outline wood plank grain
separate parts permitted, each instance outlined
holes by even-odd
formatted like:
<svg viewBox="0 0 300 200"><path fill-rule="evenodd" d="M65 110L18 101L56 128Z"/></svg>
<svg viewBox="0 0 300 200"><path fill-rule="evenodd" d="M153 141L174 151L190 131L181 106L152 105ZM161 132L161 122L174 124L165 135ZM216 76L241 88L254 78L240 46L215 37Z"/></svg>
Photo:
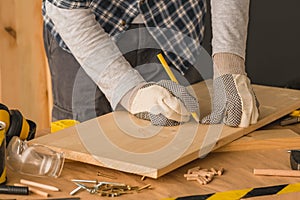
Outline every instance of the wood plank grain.
<svg viewBox="0 0 300 200"><path fill-rule="evenodd" d="M156 199L163 199L168 197L173 198L192 195L207 194L216 192L267 186L286 184L299 183L300 178L294 177L282 177L272 176L268 177L262 176L253 176L253 168L265 168L290 169L289 162L289 153L283 150L265 150L267 151L236 152L225 152L219 153L213 152L203 159L197 159L157 179L146 178L143 182L140 176L119 171L78 162L69 161L65 163L61 176L55 179L30 176L18 173L9 169L7 173L9 186L20 181L20 179L27 179L45 184L52 185L61 189L58 193L49 191L50 198L70 197L69 193L77 187L71 180L76 179L94 180L123 183L133 186L143 186L149 184L154 188L150 190L144 190L138 193L126 194L115 199L127 200ZM201 185L194 181L188 181L184 178L184 174L191 168L198 166L208 169L212 167L219 169L224 166L225 172L222 176L217 176L208 185ZM30 196L14 195L9 195L1 194L1 198L12 199L39 199L42 197L35 194L30 194ZM96 199L103 199L96 194L91 194L86 191L82 190L75 194L83 200ZM116 177L113 179L96 175L98 171L109 176ZM298 198L275 198L280 200L285 199L289 200Z"/></svg>
<svg viewBox="0 0 300 200"><path fill-rule="evenodd" d="M49 80L47 63L43 45L42 32L43 24L41 12L41 5L42 1L31 0L25 1L20 1L13 0L9 1L0 1L0 64L1 72L0 77L1 85L1 102L5 104L10 108L20 110L25 117L34 121L37 123L37 128L40 129L46 128L50 126L50 107L49 100L52 94L49 91Z"/></svg>
<svg viewBox="0 0 300 200"><path fill-rule="evenodd" d="M236 128L220 125L204 125L196 123L192 120L188 123L175 127L157 127L153 126L147 121L136 119L126 112L115 112L84 122L74 127L71 127L50 135L43 136L32 141L34 143L46 145L56 150L65 152L66 158L118 170L150 177L157 178L193 160L205 155L213 149L217 149L279 118L300 107L300 91L294 90L271 87L254 85L254 89L261 105L260 110L261 114L258 122L246 128ZM210 96L208 92L211 86L208 81L206 86L204 82L194 85L194 91L198 96L202 117L210 112Z"/></svg>

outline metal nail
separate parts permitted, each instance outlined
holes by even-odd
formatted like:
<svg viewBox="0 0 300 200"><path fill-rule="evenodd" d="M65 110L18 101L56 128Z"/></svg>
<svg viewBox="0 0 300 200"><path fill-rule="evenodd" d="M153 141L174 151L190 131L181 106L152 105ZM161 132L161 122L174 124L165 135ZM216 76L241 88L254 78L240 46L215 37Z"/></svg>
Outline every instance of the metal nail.
<svg viewBox="0 0 300 200"><path fill-rule="evenodd" d="M110 176L112 175L105 174L101 172L97 172L97 176L100 176L112 179L118 179L114 176Z"/></svg>
<svg viewBox="0 0 300 200"><path fill-rule="evenodd" d="M144 186L143 186L138 189L136 190L138 191L142 191L140 190L146 189L152 186L150 185L152 184L148 184Z"/></svg>
<svg viewBox="0 0 300 200"><path fill-rule="evenodd" d="M94 188L90 188L88 187L83 184L75 182L76 185L84 189L90 193L93 194L97 192L98 191Z"/></svg>
<svg viewBox="0 0 300 200"><path fill-rule="evenodd" d="M70 192L70 195L74 195L81 189L83 188L79 186L78 187L74 189L74 190Z"/></svg>
<svg viewBox="0 0 300 200"><path fill-rule="evenodd" d="M97 184L98 182L98 180L83 180L75 179L70 180L73 182L77 182L88 183L93 183Z"/></svg>

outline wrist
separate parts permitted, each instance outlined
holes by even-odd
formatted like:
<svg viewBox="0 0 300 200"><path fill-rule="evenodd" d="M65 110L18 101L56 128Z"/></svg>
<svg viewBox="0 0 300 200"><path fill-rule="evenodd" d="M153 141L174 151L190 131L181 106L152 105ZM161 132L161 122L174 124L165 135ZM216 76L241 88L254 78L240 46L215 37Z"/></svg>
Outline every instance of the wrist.
<svg viewBox="0 0 300 200"><path fill-rule="evenodd" d="M218 53L213 56L214 68L214 78L216 78L225 74L239 74L246 75L245 68L245 62L243 58L237 55L230 53Z"/></svg>
<svg viewBox="0 0 300 200"><path fill-rule="evenodd" d="M146 84L147 84L147 82L143 82L141 83L127 92L122 98L120 101L120 104L128 111L132 110L131 109L131 107L133 100L136 95L138 90Z"/></svg>

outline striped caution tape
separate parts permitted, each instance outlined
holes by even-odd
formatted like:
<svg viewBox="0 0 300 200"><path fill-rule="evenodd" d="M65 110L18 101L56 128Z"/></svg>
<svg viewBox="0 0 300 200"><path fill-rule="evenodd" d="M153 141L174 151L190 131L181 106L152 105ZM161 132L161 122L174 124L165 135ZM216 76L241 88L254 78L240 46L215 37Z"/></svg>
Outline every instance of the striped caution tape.
<svg viewBox="0 0 300 200"><path fill-rule="evenodd" d="M294 192L300 192L300 183L295 183L297 184L287 184L271 186L266 187L252 188L244 189L240 190L236 190L221 192L208 194L191 196L182 197L174 198L166 198L162 200L236 200L248 198L253 197L268 195L282 194Z"/></svg>

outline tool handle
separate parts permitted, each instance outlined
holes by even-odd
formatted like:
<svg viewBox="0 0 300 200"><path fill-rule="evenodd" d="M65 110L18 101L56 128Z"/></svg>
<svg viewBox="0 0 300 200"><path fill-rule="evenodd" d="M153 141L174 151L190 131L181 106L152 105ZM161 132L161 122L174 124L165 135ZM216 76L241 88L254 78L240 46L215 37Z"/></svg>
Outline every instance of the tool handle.
<svg viewBox="0 0 300 200"><path fill-rule="evenodd" d="M4 185L5 186L0 186L0 194L12 194L27 195L29 194L29 188L27 187L14 186Z"/></svg>
<svg viewBox="0 0 300 200"><path fill-rule="evenodd" d="M297 123L299 123L300 121L300 117L291 117L286 119L281 121L280 124L282 126L291 125Z"/></svg>

